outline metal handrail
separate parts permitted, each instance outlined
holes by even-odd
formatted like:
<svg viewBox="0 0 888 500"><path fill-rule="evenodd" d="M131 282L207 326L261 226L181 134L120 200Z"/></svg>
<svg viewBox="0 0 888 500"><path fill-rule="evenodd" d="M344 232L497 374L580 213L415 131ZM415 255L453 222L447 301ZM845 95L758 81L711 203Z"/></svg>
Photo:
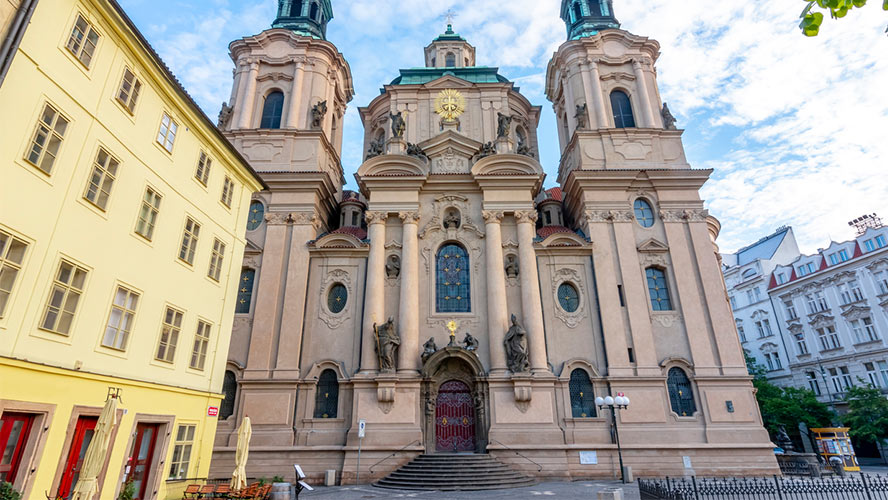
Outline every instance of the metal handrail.
<svg viewBox="0 0 888 500"><path fill-rule="evenodd" d="M517 451L513 449L501 442L492 438L491 441L495 442L518 455L532 463L538 467L538 472L541 472L543 468L540 464L534 461Z"/></svg>
<svg viewBox="0 0 888 500"><path fill-rule="evenodd" d="M421 444L421 441L415 439L414 441L385 457L369 467L368 471L371 473L373 472L373 468L381 463L386 460L393 457L407 448L416 444Z"/></svg>

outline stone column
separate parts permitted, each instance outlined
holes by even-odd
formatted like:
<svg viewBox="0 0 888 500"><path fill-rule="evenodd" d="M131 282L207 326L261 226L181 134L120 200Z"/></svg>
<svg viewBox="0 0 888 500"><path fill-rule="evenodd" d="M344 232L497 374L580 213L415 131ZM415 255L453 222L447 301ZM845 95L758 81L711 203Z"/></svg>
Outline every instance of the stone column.
<svg viewBox="0 0 888 500"><path fill-rule="evenodd" d="M529 338L529 356L532 373L548 372L547 359L542 309L536 258L533 242L537 217L536 211L528 210L516 212L519 253L519 261L521 292L524 326L528 332Z"/></svg>
<svg viewBox="0 0 888 500"><path fill-rule="evenodd" d="M642 110L641 116L643 116L645 121L643 127L652 128L660 126L655 120L652 109L647 87L646 77L642 66L642 62L637 59L633 60L633 66L636 79L636 84L641 104Z"/></svg>
<svg viewBox="0 0 888 500"><path fill-rule="evenodd" d="M566 109L568 128L568 134L567 141L569 142L577 127L576 112L576 101L570 79L569 69L567 69L568 73L565 77L562 83L566 99Z"/></svg>
<svg viewBox="0 0 888 500"><path fill-rule="evenodd" d="M482 212L484 218L486 231L485 240L488 318L488 332L491 373L506 373L505 349L503 344L505 332L508 328L508 316L506 296L505 279L501 224L504 215L502 211L492 211L486 210Z"/></svg>
<svg viewBox="0 0 888 500"><path fill-rule="evenodd" d="M244 92L241 96L242 104L239 117L238 128L243 129L251 128L251 122L255 100L255 96L257 81L259 66L258 62L254 60L248 60L249 67L249 71L246 76L246 84Z"/></svg>
<svg viewBox="0 0 888 500"><path fill-rule="evenodd" d="M327 135L329 141L332 145L334 141L332 133L332 118L335 112L335 88L337 84L336 81L335 72L329 69L328 68L326 81L327 89L325 94L325 98L327 106L327 112L324 117L322 123L322 129Z"/></svg>
<svg viewBox="0 0 888 500"><path fill-rule="evenodd" d="M580 65L580 72L583 85L584 94L585 98L586 110L589 122L589 129L604 128L606 124L599 122L599 118L593 97L592 86L588 60L583 60Z"/></svg>
<svg viewBox="0 0 888 500"><path fill-rule="evenodd" d="M385 271L385 239L387 214L383 212L368 212L364 213L368 226L370 249L367 264L367 274L365 296L365 306L363 322L363 340L361 352L361 372L367 373L378 370L378 360L376 350L376 342L373 327L374 323L382 323L386 321L384 317Z"/></svg>
<svg viewBox="0 0 888 500"><path fill-rule="evenodd" d="M401 339L401 343L398 353L398 373L419 374L419 306L418 302L419 282L418 223L421 215L415 211L406 211L398 213L403 225L402 230L401 271L399 309L399 332Z"/></svg>
<svg viewBox="0 0 888 500"><path fill-rule="evenodd" d="M302 112L302 106L303 94L302 90L305 72L304 67L305 61L301 57L295 61L296 67L290 94L289 105L286 123L286 128L298 129L300 126L300 120Z"/></svg>
<svg viewBox="0 0 888 500"><path fill-rule="evenodd" d="M599 128L607 128L609 123L607 117L605 99L601 85L601 78L597 61L591 60L589 65L592 93L593 106L596 118L599 124Z"/></svg>

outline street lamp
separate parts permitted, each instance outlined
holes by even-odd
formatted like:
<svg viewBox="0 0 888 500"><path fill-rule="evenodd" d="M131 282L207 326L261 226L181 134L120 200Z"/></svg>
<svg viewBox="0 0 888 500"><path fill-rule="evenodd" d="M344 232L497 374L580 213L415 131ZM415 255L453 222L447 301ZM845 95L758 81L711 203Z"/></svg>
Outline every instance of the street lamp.
<svg viewBox="0 0 888 500"><path fill-rule="evenodd" d="M615 440L617 445L621 475L621 482L626 483L623 463L622 454L617 421L616 416L616 410L623 410L628 408L630 401L621 391L616 397L609 396L603 397L596 397L595 403L599 410L606 408L611 411L613 424L615 433Z"/></svg>

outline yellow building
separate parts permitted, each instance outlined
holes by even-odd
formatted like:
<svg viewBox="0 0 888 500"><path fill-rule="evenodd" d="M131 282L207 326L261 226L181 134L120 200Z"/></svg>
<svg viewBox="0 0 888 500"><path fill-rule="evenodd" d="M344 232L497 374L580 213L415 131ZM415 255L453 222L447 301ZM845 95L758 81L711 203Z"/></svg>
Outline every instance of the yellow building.
<svg viewBox="0 0 888 500"><path fill-rule="evenodd" d="M100 500L115 499L124 481L133 479L138 498L179 498L187 480L207 476L236 300L251 194L263 187L262 181L185 92L114 0L2 0L0 42L9 41L13 57L0 87L0 431L0 480L9 480L27 498L43 498L44 493L66 493L75 482L81 457L109 390L120 391L121 405L109 455L100 479ZM21 8L32 8L29 24L24 32L6 29Z"/></svg>

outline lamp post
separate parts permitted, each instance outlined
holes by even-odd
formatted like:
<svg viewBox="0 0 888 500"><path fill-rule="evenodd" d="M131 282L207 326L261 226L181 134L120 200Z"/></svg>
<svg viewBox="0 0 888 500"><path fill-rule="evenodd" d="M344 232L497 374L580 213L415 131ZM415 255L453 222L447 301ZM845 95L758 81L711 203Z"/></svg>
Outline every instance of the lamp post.
<svg viewBox="0 0 888 500"><path fill-rule="evenodd" d="M616 411L627 409L630 403L629 398L624 396L621 391L616 397L609 396L603 397L596 397L595 403L599 410L606 408L611 411L615 435L615 440L617 445L621 476L621 480L624 484L626 482L618 427L616 415Z"/></svg>

